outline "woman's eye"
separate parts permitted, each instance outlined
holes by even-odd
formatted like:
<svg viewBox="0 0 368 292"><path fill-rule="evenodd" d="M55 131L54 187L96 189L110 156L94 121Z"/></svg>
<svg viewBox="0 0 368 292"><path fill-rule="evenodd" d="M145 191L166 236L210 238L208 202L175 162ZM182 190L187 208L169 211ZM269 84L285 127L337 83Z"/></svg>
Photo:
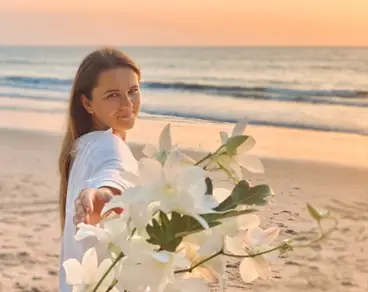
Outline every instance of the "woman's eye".
<svg viewBox="0 0 368 292"><path fill-rule="evenodd" d="M109 94L106 98L112 98L117 97L120 95L117 93L111 93L113 94Z"/></svg>
<svg viewBox="0 0 368 292"><path fill-rule="evenodd" d="M131 89L129 92L129 94L134 94L138 93L139 89L138 88L133 88L135 89Z"/></svg>

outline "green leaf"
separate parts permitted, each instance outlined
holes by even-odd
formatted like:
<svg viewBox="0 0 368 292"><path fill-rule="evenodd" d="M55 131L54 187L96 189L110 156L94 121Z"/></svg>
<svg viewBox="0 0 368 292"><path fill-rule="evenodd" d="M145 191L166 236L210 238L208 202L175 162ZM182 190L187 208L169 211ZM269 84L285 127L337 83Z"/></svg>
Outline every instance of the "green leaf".
<svg viewBox="0 0 368 292"><path fill-rule="evenodd" d="M201 216L208 222L213 222L228 218L240 216L241 215L253 213L257 211L256 209L248 209L244 210L231 210L227 212L221 213L217 213L205 214Z"/></svg>
<svg viewBox="0 0 368 292"><path fill-rule="evenodd" d="M271 188L267 185L256 185L258 186L251 187L248 191L245 197L242 202L243 204L248 205L256 205L258 206L267 205L274 195L274 194Z"/></svg>
<svg viewBox="0 0 368 292"><path fill-rule="evenodd" d="M181 242L184 237L191 234L202 231L203 227L199 224L197 220L190 216L186 215L182 215L176 212L171 212L171 219L164 212L160 211L159 216L160 220L160 224L156 219L152 219L151 223L145 228L149 236L148 242L155 245L159 245L161 249L173 252ZM248 209L246 210L231 210L227 212L205 214L201 215L207 222L210 228L217 226L221 224L220 220L251 213L258 210L252 209Z"/></svg>
<svg viewBox="0 0 368 292"><path fill-rule="evenodd" d="M230 196L233 202L239 202L243 201L246 194L251 188L250 184L248 181L244 180L242 180L235 186Z"/></svg>
<svg viewBox="0 0 368 292"><path fill-rule="evenodd" d="M235 187L232 192L230 196L217 206L214 210L219 211L225 211L233 209L240 205L245 205L254 206L252 205L260 206L268 204L269 200L274 196L272 189L267 185L259 185L251 187L248 181L242 180Z"/></svg>
<svg viewBox="0 0 368 292"><path fill-rule="evenodd" d="M161 211L160 210L159 215L161 226L162 233L166 236L165 237L171 238L173 233L172 227L166 213L165 213Z"/></svg>
<svg viewBox="0 0 368 292"><path fill-rule="evenodd" d="M242 179L235 187L229 197L228 197L215 208L216 211L225 211L233 209L237 207L240 203L241 199L241 195L247 191L250 187L249 183L247 181L243 180Z"/></svg>
<svg viewBox="0 0 368 292"><path fill-rule="evenodd" d="M169 219L167 216L167 214L161 211L159 213L160 222L163 229L169 228L170 224Z"/></svg>

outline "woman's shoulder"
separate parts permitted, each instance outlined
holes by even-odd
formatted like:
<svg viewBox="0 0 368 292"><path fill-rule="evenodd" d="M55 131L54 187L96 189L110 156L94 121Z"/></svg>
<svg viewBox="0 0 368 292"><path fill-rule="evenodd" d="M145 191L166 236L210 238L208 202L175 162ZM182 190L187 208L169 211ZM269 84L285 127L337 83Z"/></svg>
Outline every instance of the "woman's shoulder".
<svg viewBox="0 0 368 292"><path fill-rule="evenodd" d="M106 131L96 131L88 133L80 137L76 142L75 148L76 152L84 151L93 152L110 152L114 153L124 151L130 151L125 142L118 136L114 134L110 129Z"/></svg>

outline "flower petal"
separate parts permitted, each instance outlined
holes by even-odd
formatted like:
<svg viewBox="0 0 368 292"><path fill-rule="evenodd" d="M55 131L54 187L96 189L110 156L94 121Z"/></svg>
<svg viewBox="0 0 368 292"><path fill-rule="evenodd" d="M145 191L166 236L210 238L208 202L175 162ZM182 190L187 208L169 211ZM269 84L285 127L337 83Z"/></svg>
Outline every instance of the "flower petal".
<svg viewBox="0 0 368 292"><path fill-rule="evenodd" d="M133 237L130 241L126 240L124 242L123 241L121 246L124 253L128 258L130 262L138 263L143 262L148 260L152 260L152 256L151 254L154 250L158 248L158 246L148 243L146 239L138 236L135 237Z"/></svg>
<svg viewBox="0 0 368 292"><path fill-rule="evenodd" d="M212 233L208 238L200 247L197 252L200 256L210 256L222 249L224 245L224 237L222 234L216 233Z"/></svg>
<svg viewBox="0 0 368 292"><path fill-rule="evenodd" d="M161 151L165 150L169 152L172 146L171 129L171 125L169 124L167 124L162 131L159 137L159 150Z"/></svg>
<svg viewBox="0 0 368 292"><path fill-rule="evenodd" d="M280 229L276 227L272 227L265 230L259 227L254 227L249 229L246 235L247 235L247 242L249 241L250 245L252 246L267 245L273 242L278 235L280 231Z"/></svg>
<svg viewBox="0 0 368 292"><path fill-rule="evenodd" d="M271 269L269 264L266 259L262 256L258 256L254 258L253 257L253 261L258 274L261 278L266 280L270 278L272 275Z"/></svg>
<svg viewBox="0 0 368 292"><path fill-rule="evenodd" d="M204 195L203 197L203 201L201 203L204 209L210 209L212 213L213 212L215 212L211 209L213 209L219 205L219 203L214 196L210 195Z"/></svg>
<svg viewBox="0 0 368 292"><path fill-rule="evenodd" d="M255 147L256 143L255 139L251 136L247 136L249 137L236 149L236 151L238 154L239 155L243 153L245 153L249 151Z"/></svg>
<svg viewBox="0 0 368 292"><path fill-rule="evenodd" d="M173 150L175 151L170 152L165 162L163 169L165 177L169 183L173 183L176 177L180 174L182 166L181 165L181 155L179 151L177 150Z"/></svg>
<svg viewBox="0 0 368 292"><path fill-rule="evenodd" d="M86 285L87 284L91 283L94 279L95 274L97 271L97 265L98 265L96 249L94 248L89 248L85 253L83 257L81 266L82 268L83 277L83 281Z"/></svg>
<svg viewBox="0 0 368 292"><path fill-rule="evenodd" d="M225 245L227 250L232 253L234 254L243 255L247 255L246 251L245 253L245 248L242 241L239 237L226 237Z"/></svg>
<svg viewBox="0 0 368 292"><path fill-rule="evenodd" d="M162 177L162 167L159 161L149 158L141 158L139 161L139 176L142 184L150 183L153 181L157 181L161 179Z"/></svg>
<svg viewBox="0 0 368 292"><path fill-rule="evenodd" d="M174 264L175 266L183 269L189 267L191 264L191 262L183 256L181 254L173 253L172 255L174 259Z"/></svg>
<svg viewBox="0 0 368 292"><path fill-rule="evenodd" d="M174 183L175 183L177 187L183 190L188 190L194 197L195 198L200 195L204 195L207 189L207 187L205 181L205 174L204 170L200 167L196 166L187 166L183 167L179 176L175 179Z"/></svg>
<svg viewBox="0 0 368 292"><path fill-rule="evenodd" d="M246 118L242 118L244 119L239 120L235 126L234 127L232 132L232 136L238 136L243 135L248 124L248 120Z"/></svg>
<svg viewBox="0 0 368 292"><path fill-rule="evenodd" d="M249 283L253 281L259 277L258 270L254 261L254 259L250 258L244 258L239 267L240 274L243 281L247 283Z"/></svg>
<svg viewBox="0 0 368 292"><path fill-rule="evenodd" d="M106 233L103 229L93 225L82 223L81 223L77 225L78 229L78 230L75 236L75 238L78 242L79 241L91 236L95 237L100 241L105 242L107 241L107 237Z"/></svg>
<svg viewBox="0 0 368 292"><path fill-rule="evenodd" d="M80 263L75 259L69 259L65 261L64 260L63 267L64 268L66 275L66 282L71 285L76 285L81 284L83 283L82 272L82 268Z"/></svg>
<svg viewBox="0 0 368 292"><path fill-rule="evenodd" d="M225 145L228 140L230 138L228 137L228 133L222 131L219 133L220 135L222 146L224 143Z"/></svg>
<svg viewBox="0 0 368 292"><path fill-rule="evenodd" d="M165 251L160 251L162 252L153 252L152 255L153 258L161 263L167 263L171 260L170 255L169 253Z"/></svg>
<svg viewBox="0 0 368 292"><path fill-rule="evenodd" d="M256 156L254 155L244 154L240 156L238 156L238 163L244 168L253 173L262 173L264 172L264 168L262 163L260 159Z"/></svg>
<svg viewBox="0 0 368 292"><path fill-rule="evenodd" d="M139 291L150 291L146 289L152 277L156 276L155 271L150 269L144 265L137 265L130 262L124 265L118 278L119 282L118 281L118 286L120 291L134 291L132 292Z"/></svg>

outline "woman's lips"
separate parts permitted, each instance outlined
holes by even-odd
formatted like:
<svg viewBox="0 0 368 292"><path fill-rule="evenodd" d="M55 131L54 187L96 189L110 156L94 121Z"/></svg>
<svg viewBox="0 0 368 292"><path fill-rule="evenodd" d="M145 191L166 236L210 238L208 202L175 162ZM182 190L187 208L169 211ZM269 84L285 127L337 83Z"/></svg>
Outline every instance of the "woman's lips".
<svg viewBox="0 0 368 292"><path fill-rule="evenodd" d="M126 119L130 119L133 118L133 114L134 116L133 112L128 112L130 113L125 113L117 116L119 120L120 119L124 119L122 120Z"/></svg>

